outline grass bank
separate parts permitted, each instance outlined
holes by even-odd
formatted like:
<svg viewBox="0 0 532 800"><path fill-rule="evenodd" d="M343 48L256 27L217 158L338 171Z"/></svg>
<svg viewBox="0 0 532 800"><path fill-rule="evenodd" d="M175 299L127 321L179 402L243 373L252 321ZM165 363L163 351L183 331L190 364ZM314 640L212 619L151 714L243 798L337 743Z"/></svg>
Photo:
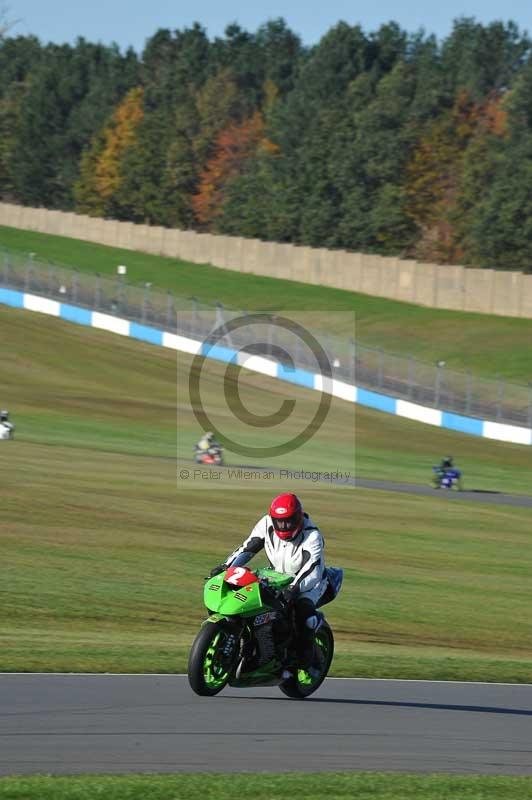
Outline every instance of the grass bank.
<svg viewBox="0 0 532 800"><path fill-rule="evenodd" d="M184 672L190 645L204 614L202 599L203 579L211 565L220 562L247 531L269 501L273 489L251 489L239 483L221 492L206 485L195 494L176 488L174 464L170 461L71 448L14 443L0 452L3 479L3 510L0 533L5 564L0 632L0 668L4 671L63 671ZM306 489L301 495L326 535L328 562L345 567L345 586L339 598L327 611L338 641L333 675L532 682L532 643L529 630L527 577L531 572L529 512L525 509L447 504L443 500L362 491ZM230 526L218 524L231 518Z"/></svg>
<svg viewBox="0 0 532 800"><path fill-rule="evenodd" d="M0 227L0 244L20 253L34 252L41 260L49 260L85 271L115 276L117 264L127 264L129 281L140 283L150 281L156 287L207 302L219 301L230 307L252 310L308 310L319 317L319 312L356 311L356 337L366 343L400 355L411 355L429 363L445 361L450 369L471 369L475 374L493 377L498 374L514 382L526 383L532 379L532 320L509 318L432 309L340 290L238 273L137 252L116 249L81 241ZM336 321L329 313L327 317L327 328L343 333L341 314Z"/></svg>
<svg viewBox="0 0 532 800"><path fill-rule="evenodd" d="M237 478L221 489L209 481L176 482L176 427L182 464L198 431L189 406L175 390L187 375L172 353L109 334L75 326L29 312L10 310L0 312L5 357L0 364L1 401L14 409L18 426L15 441L1 443L2 509L0 524L3 569L0 611L0 669L6 671L184 672L190 644L204 614L202 602L203 578L210 566L221 561L245 534L281 486L273 479L263 485ZM528 577L532 570L530 515L528 509L447 502L438 495L423 497L291 482L325 533L328 563L345 567L345 588L327 613L338 639L333 674L342 675L532 682L532 644L529 621L530 594ZM399 462L422 463L421 447L440 449L439 431L375 413L357 416L355 445L366 452L356 460L371 474L376 464L396 475ZM286 457L324 469L333 463L351 463L352 405L337 403L329 421L303 451ZM461 436L462 457L478 459L480 481L490 482L498 469L519 489L528 450ZM271 384L255 375L243 390L247 401L261 410L271 399L277 407L284 390L301 402L293 426L305 416L311 392ZM223 412L218 367L208 370L204 395Z"/></svg>
<svg viewBox="0 0 532 800"><path fill-rule="evenodd" d="M187 391L191 358L125 338L49 318L39 314L3 308L0 313L3 356L0 365L1 404L12 409L17 421L17 441L61 445L144 456L190 459L194 442L199 438L199 425L193 413ZM530 451L529 447L506 444L456 433L363 408L335 399L326 421L306 445L285 456L264 459L258 464L299 469L338 469L350 471L361 477L429 483L432 464L449 451L464 471L466 489L530 493ZM252 446L271 445L296 435L315 413L320 394L243 370L238 383L243 404L257 414L274 414L284 402L295 401L294 411L284 424L274 429L254 428L230 413L222 389L226 365L207 361L201 385L202 403L219 428L229 436ZM227 459L230 464L257 463L256 459L246 458L228 448Z"/></svg>

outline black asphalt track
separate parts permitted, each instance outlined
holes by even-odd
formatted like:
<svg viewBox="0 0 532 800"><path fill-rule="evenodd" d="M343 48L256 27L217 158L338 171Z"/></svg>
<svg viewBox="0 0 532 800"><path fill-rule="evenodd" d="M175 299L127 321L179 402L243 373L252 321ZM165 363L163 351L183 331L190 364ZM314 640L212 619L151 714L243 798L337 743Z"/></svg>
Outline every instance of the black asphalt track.
<svg viewBox="0 0 532 800"><path fill-rule="evenodd" d="M477 774L532 775L532 685L521 685L328 679L313 698L295 702L284 697L276 687L247 690L226 689L216 698L200 698L193 694L185 676L43 675L18 675L0 674L0 775L204 771L290 771L373 770Z"/></svg>
<svg viewBox="0 0 532 800"><path fill-rule="evenodd" d="M504 493L473 490L460 492L453 490L437 490L427 486L414 484L356 478L354 483L356 487L371 489L429 496L433 497L442 498L451 502L465 502L463 501L508 505L519 507L532 507L532 496L508 494Z"/></svg>
<svg viewBox="0 0 532 800"><path fill-rule="evenodd" d="M465 491L435 489L427 485L353 477L349 477L345 479L323 479L316 481L311 470L306 473L299 472L295 473L303 480L315 483L333 484L358 488L418 495L441 499L451 502L473 502L478 503L508 505L518 507L532 507L532 496L524 495L517 495L494 491L477 490L473 489ZM176 466L186 465L193 475L195 469L211 470L215 472L219 470L227 471L240 469L258 472L270 472L278 473L280 469L273 467L263 467L248 465L202 466L189 461L178 461Z"/></svg>

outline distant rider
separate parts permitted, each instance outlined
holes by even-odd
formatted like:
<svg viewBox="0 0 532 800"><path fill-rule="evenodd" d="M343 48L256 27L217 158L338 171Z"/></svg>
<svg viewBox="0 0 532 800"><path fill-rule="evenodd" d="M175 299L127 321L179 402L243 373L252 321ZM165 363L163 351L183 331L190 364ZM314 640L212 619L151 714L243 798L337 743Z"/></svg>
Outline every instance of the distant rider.
<svg viewBox="0 0 532 800"><path fill-rule="evenodd" d="M294 603L296 623L298 632L297 651L302 666L310 668L320 656L318 649L314 647L314 629L318 623L316 605L329 586L323 557L324 541L319 529L303 510L300 500L295 494L285 493L274 498L267 514L259 520L246 540L220 565L211 570L211 577L231 567L244 565L256 554L264 548L271 567L276 571L290 575L293 579L289 587L283 591L284 600Z"/></svg>
<svg viewBox="0 0 532 800"><path fill-rule="evenodd" d="M440 471L444 474L446 473L445 472L454 468L452 456L446 456L441 460L440 467Z"/></svg>
<svg viewBox="0 0 532 800"><path fill-rule="evenodd" d="M221 445L216 441L213 432L207 431L195 446L196 460L202 455L208 453L212 450L222 451Z"/></svg>
<svg viewBox="0 0 532 800"><path fill-rule="evenodd" d="M9 412L6 410L0 410L0 438L5 439L13 438L14 430L15 426L9 421Z"/></svg>
<svg viewBox="0 0 532 800"><path fill-rule="evenodd" d="M435 489L443 488L450 488L453 486L459 490L463 490L462 476L461 471L454 465L453 456L446 456L440 460L439 466L433 466L433 477L432 484Z"/></svg>

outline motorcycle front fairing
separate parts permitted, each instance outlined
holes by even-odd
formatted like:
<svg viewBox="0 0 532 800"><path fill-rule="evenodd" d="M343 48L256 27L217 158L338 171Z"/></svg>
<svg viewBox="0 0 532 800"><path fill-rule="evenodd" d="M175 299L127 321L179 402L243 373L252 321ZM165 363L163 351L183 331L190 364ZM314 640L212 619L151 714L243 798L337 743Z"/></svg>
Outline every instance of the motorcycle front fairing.
<svg viewBox="0 0 532 800"><path fill-rule="evenodd" d="M268 588L279 589L288 585L292 580L290 576L267 569L261 569L254 572L244 567L232 567L207 581L204 592L204 599L210 615L203 625L223 621L235 625L235 634L246 637L245 632L248 628L248 634L264 626L271 625L277 614L267 601ZM246 658L242 650L240 664L228 684L235 687L248 687L262 685L277 685L282 667L279 658L275 655L268 661L252 669L245 669Z"/></svg>
<svg viewBox="0 0 532 800"><path fill-rule="evenodd" d="M204 603L208 610L229 617L237 615L245 617L251 617L263 610L269 608L261 594L261 580L266 582L268 586L278 589L288 585L293 580L290 576L267 569L259 570L255 573L244 567L234 567L208 580L205 585L204 594Z"/></svg>

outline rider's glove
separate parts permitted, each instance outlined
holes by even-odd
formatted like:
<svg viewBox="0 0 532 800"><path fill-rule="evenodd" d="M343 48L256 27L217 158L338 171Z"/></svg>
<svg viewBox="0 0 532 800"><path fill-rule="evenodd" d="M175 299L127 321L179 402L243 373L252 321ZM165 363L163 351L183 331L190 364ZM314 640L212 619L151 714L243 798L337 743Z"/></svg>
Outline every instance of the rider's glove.
<svg viewBox="0 0 532 800"><path fill-rule="evenodd" d="M227 566L224 564L220 564L210 570L209 576L210 578L214 577L227 569Z"/></svg>
<svg viewBox="0 0 532 800"><path fill-rule="evenodd" d="M297 588L292 586L287 588L283 589L281 594L284 600L287 604L293 602L297 594Z"/></svg>

